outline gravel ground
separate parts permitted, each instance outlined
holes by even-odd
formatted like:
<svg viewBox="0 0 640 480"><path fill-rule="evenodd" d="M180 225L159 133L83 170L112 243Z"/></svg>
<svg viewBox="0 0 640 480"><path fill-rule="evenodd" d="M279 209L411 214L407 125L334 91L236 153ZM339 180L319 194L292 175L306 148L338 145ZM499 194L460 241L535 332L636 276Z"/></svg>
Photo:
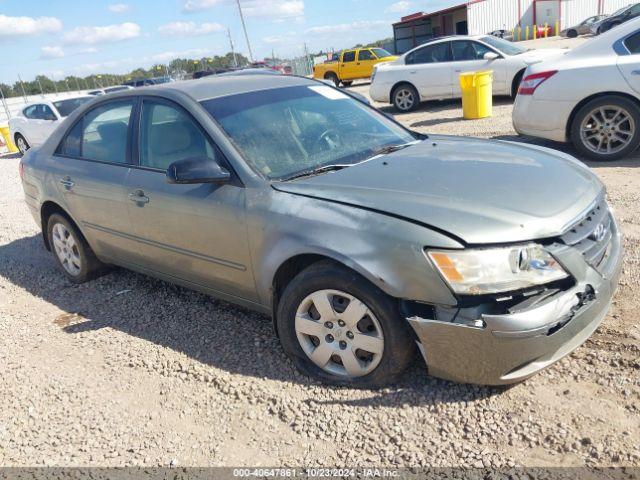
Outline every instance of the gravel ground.
<svg viewBox="0 0 640 480"><path fill-rule="evenodd" d="M290 465L351 466L361 465L392 466L640 466L640 329L636 318L640 303L640 158L592 166L605 183L625 234L626 256L622 279L610 313L593 337L573 354L532 379L507 389L460 385L427 377L421 359L416 359L399 386L375 391L324 387L295 372L273 336L268 318L166 283L119 269L89 284L72 286L58 273L25 206L17 171L18 159L4 157L0 185L0 465L25 466L50 465L119 466L129 465L268 466ZM419 131L513 139L510 101L497 99L493 119L462 121L459 102L428 103L416 113L397 116L401 122ZM366 84L352 87L366 93Z"/></svg>

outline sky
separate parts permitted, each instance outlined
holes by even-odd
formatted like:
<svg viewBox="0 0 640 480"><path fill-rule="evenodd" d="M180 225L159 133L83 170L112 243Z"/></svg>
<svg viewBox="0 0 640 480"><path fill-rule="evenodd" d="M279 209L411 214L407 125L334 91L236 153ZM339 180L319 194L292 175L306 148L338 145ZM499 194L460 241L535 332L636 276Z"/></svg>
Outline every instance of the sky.
<svg viewBox="0 0 640 480"><path fill-rule="evenodd" d="M237 51L249 56L235 0L0 0L0 82L12 84L21 76L23 80L30 80L41 73L57 80L69 75L85 76L94 73L126 73L139 66L147 68L154 64L167 62L176 57L199 58L223 54L230 51L228 28ZM254 60L273 55L287 57L302 55L305 42L309 51L339 49L392 36L391 24L402 16L419 11L430 12L465 2L461 0L241 0Z"/></svg>

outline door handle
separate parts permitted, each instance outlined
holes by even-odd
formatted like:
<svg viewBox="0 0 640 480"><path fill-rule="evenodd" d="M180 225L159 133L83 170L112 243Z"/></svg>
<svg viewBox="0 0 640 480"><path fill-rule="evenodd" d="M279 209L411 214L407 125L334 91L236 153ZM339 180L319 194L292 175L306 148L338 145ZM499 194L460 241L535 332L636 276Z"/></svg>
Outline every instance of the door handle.
<svg viewBox="0 0 640 480"><path fill-rule="evenodd" d="M640 75L640 70L635 70L631 71L631 74L634 75Z"/></svg>
<svg viewBox="0 0 640 480"><path fill-rule="evenodd" d="M357 62L357 65L360 65L360 62Z"/></svg>
<svg viewBox="0 0 640 480"><path fill-rule="evenodd" d="M457 73L459 73L463 70L459 69L456 69L455 72Z"/></svg>
<svg viewBox="0 0 640 480"><path fill-rule="evenodd" d="M134 202L144 204L149 203L149 197L145 195L143 191L141 190L137 190L129 194L129 199Z"/></svg>
<svg viewBox="0 0 640 480"><path fill-rule="evenodd" d="M60 179L59 183L66 189L69 190L75 185L75 182L68 176L63 177L65 178Z"/></svg>
<svg viewBox="0 0 640 480"><path fill-rule="evenodd" d="M418 72L415 70L412 71L409 71L410 74L414 74Z"/></svg>

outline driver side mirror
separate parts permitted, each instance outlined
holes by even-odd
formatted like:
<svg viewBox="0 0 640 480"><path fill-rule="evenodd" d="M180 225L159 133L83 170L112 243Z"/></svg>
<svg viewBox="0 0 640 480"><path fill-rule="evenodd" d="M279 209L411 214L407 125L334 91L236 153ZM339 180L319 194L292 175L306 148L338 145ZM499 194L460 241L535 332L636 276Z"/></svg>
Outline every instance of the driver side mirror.
<svg viewBox="0 0 640 480"><path fill-rule="evenodd" d="M489 60L489 61L498 59L500 57L497 53L493 52L486 52L483 57L485 60Z"/></svg>
<svg viewBox="0 0 640 480"><path fill-rule="evenodd" d="M213 183L226 183L230 178L230 173L215 160L207 157L191 157L174 162L170 164L166 172L166 177L168 182L174 184L190 184Z"/></svg>

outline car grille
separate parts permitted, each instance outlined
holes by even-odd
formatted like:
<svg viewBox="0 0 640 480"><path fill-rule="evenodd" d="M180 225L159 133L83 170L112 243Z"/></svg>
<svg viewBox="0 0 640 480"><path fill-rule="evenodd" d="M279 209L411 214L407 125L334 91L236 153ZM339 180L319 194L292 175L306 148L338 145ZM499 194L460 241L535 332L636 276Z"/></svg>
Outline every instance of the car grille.
<svg viewBox="0 0 640 480"><path fill-rule="evenodd" d="M611 242L613 236L612 227L612 217L604 198L602 198L576 223L564 234L560 238L565 244L573 247L580 251L584 257L587 263L597 269L603 264L609 253Z"/></svg>

